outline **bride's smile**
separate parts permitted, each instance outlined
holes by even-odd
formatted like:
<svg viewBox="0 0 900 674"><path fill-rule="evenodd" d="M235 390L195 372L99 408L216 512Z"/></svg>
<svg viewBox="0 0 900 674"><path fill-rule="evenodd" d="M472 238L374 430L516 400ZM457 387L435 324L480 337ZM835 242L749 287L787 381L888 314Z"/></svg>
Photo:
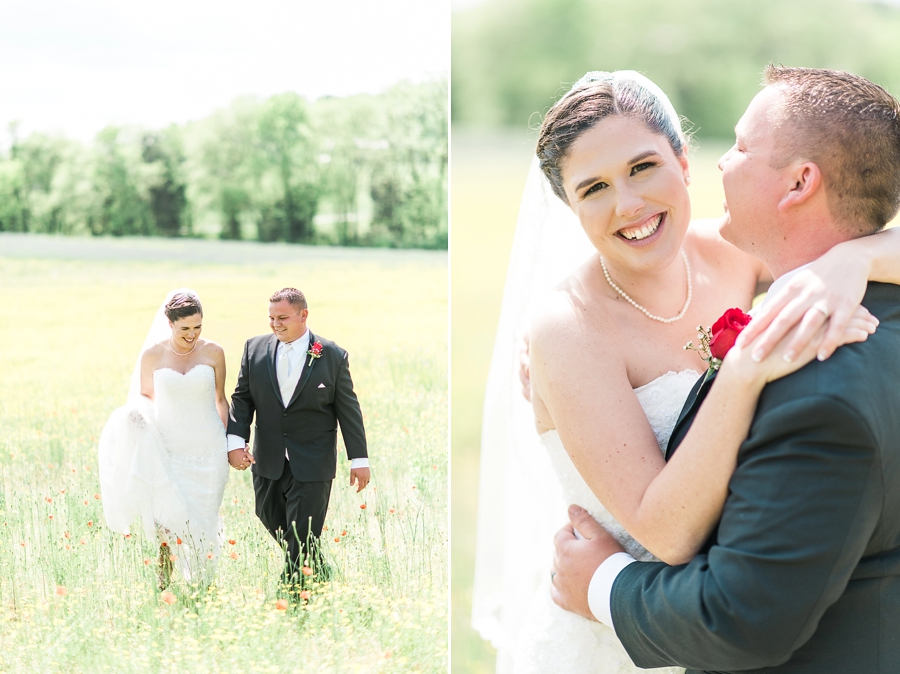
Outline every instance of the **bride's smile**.
<svg viewBox="0 0 900 674"><path fill-rule="evenodd" d="M678 261L678 253L690 219L690 204L686 188L688 165L685 156L677 156L665 137L648 129L643 122L629 117L613 116L599 121L572 144L563 168L563 184L568 201L593 245L620 275L660 270Z"/></svg>
<svg viewBox="0 0 900 674"><path fill-rule="evenodd" d="M666 213L660 213L644 220L636 225L623 227L617 234L623 238L630 241L640 241L645 240L654 235L659 230Z"/></svg>

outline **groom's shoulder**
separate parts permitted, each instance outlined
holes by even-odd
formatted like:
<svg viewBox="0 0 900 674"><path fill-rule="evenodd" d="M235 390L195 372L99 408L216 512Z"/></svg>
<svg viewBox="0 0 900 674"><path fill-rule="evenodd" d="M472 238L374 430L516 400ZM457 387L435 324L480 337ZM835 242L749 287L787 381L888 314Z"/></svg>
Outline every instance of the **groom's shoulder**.
<svg viewBox="0 0 900 674"><path fill-rule="evenodd" d="M867 417L880 411L900 409L900 391L895 384L900 378L900 358L895 354L900 353L900 286L870 282L863 304L880 320L878 328L866 341L840 346L828 360L821 362L815 360L794 373L767 385L760 399L759 411L807 397L823 397L837 401Z"/></svg>
<svg viewBox="0 0 900 674"><path fill-rule="evenodd" d="M326 352L331 352L339 355L343 357L347 355L347 351L333 341L326 338L318 334L312 334L314 341L322 344L323 348Z"/></svg>
<svg viewBox="0 0 900 674"><path fill-rule="evenodd" d="M245 345L248 351L257 349L261 346L265 346L272 337L271 333L252 337L246 340L246 344Z"/></svg>

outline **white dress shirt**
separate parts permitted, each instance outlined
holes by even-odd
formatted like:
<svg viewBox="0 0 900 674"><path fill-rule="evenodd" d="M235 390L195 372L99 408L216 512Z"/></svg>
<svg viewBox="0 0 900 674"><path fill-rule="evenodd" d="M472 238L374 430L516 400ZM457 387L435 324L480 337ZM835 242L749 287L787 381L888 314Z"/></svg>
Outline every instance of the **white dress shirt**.
<svg viewBox="0 0 900 674"><path fill-rule="evenodd" d="M283 404L287 407L299 381L306 363L306 358L309 348L310 334L308 329L301 337L289 343L292 348L288 351L287 356L289 363L288 372L284 373L278 366L285 345L279 341L276 346L275 358L276 366L276 374L282 397ZM226 437L228 441L228 451L244 448L246 444L246 440L238 435L230 434ZM351 469L369 467L368 458L351 459ZM287 449L284 456L289 460ZM287 379L283 380L286 373Z"/></svg>
<svg viewBox="0 0 900 674"><path fill-rule="evenodd" d="M611 593L613 585L619 573L631 563L637 561L627 553L621 552L613 555L608 558L597 568L592 577L588 591L588 604L595 618L610 627L614 627L611 615ZM752 311L751 315L761 308L785 286L791 278L808 265L803 265L782 275L772 283L763 301Z"/></svg>

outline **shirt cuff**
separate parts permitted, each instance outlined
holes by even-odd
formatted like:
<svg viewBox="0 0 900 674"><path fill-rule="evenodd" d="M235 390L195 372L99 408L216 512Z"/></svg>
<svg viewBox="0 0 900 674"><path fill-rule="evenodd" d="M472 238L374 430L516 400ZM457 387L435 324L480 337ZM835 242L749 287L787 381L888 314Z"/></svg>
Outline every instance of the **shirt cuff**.
<svg viewBox="0 0 900 674"><path fill-rule="evenodd" d="M227 451L232 451L236 449L240 449L246 447L247 443L246 439L240 436L232 434L227 434Z"/></svg>
<svg viewBox="0 0 900 674"><path fill-rule="evenodd" d="M592 577L588 590L588 603L592 613L598 621L614 629L611 613L611 594L613 585L619 573L627 566L636 561L632 556L624 552L619 552L610 556L597 568Z"/></svg>
<svg viewBox="0 0 900 674"><path fill-rule="evenodd" d="M369 463L368 458L361 458L351 459L351 464L350 466L351 470L358 468L369 468Z"/></svg>

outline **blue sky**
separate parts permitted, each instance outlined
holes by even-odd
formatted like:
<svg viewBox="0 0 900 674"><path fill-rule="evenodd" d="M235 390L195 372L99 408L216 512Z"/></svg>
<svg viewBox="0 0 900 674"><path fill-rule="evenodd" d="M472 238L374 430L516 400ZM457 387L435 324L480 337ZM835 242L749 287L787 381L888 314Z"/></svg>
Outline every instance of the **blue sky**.
<svg viewBox="0 0 900 674"><path fill-rule="evenodd" d="M61 133L87 142L108 123L158 127L202 117L242 95L266 96L291 89L310 98L380 91L403 78L416 80L449 71L449 0L343 0L331 2L304 0L220 0L216 1L164 0L128 2L105 0L5 0L0 7L0 136L6 141L8 123L19 120L21 135L36 130Z"/></svg>

